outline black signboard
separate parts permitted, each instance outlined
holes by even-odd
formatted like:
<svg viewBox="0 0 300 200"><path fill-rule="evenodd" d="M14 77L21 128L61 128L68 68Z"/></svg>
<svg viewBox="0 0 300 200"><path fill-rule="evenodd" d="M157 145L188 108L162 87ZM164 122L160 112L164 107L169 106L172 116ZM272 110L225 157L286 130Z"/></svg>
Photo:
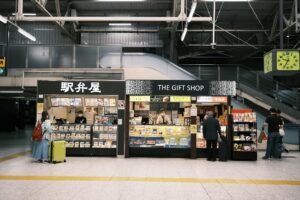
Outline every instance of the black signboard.
<svg viewBox="0 0 300 200"><path fill-rule="evenodd" d="M174 81L174 80L170 81L156 80L152 81L148 80L130 80L126 82L126 94L129 95L185 95L206 96L204 95L211 96L236 96L236 81L182 81L178 80Z"/></svg>
<svg viewBox="0 0 300 200"><path fill-rule="evenodd" d="M120 95L122 98L125 94L125 82L123 81L38 81L38 94L52 94L85 95Z"/></svg>

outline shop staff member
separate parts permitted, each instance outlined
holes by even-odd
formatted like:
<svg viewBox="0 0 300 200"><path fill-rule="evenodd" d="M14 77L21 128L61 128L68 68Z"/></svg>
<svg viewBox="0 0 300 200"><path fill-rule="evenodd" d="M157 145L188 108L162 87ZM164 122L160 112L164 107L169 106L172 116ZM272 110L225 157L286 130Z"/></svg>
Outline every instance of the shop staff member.
<svg viewBox="0 0 300 200"><path fill-rule="evenodd" d="M82 124L86 124L86 120L87 121L85 117L83 116L83 112L81 111L79 111L77 117L75 119L75 123Z"/></svg>
<svg viewBox="0 0 300 200"><path fill-rule="evenodd" d="M156 123L157 124L170 124L172 123L170 117L167 115L166 114L164 110L162 109L161 108L160 113L157 118Z"/></svg>
<svg viewBox="0 0 300 200"><path fill-rule="evenodd" d="M207 160L210 161L216 161L217 150L217 146L218 134L222 134L221 133L219 122L216 118L213 117L213 113L212 111L208 111L207 114L207 118L208 119L204 120L203 127L204 138L206 139L207 143Z"/></svg>

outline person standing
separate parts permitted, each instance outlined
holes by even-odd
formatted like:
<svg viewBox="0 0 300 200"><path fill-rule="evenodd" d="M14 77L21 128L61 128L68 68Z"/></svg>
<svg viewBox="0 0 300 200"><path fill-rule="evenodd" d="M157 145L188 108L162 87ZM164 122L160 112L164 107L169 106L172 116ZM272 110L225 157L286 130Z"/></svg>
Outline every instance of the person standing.
<svg viewBox="0 0 300 200"><path fill-rule="evenodd" d="M217 148L218 134L221 134L220 126L219 121L215 118L213 116L213 112L209 111L207 113L207 118L208 119L204 120L203 127L203 133L207 143L207 160L210 161L216 161L217 152Z"/></svg>
<svg viewBox="0 0 300 200"><path fill-rule="evenodd" d="M266 119L264 125L264 126L268 126L268 136L266 153L263 159L278 158L282 157L280 155L279 142L280 138L279 131L280 126L282 126L282 122L281 117L278 116L275 108L271 108L270 110L270 114Z"/></svg>
<svg viewBox="0 0 300 200"><path fill-rule="evenodd" d="M279 144L280 149L283 153L283 151L287 153L289 152L288 149L287 150L283 143L283 136L285 135L280 135ZM281 110L279 109L277 109L276 112L277 114L280 118L282 122L282 124L280 128L284 129L283 128L284 124L284 120L283 119L280 115L281 114Z"/></svg>
<svg viewBox="0 0 300 200"><path fill-rule="evenodd" d="M43 113L42 111L42 116L41 120L42 124L42 132L43 136L41 141L37 142L36 145L35 150L32 155L34 159L40 162L47 162L48 158L48 146L50 135L50 134L52 131L51 123L49 119L49 115L48 112L44 111Z"/></svg>

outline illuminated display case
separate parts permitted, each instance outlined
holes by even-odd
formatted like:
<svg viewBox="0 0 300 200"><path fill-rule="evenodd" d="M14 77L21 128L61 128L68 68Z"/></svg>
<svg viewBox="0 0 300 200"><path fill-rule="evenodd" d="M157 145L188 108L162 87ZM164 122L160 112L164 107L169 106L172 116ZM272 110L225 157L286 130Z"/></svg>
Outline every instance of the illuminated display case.
<svg viewBox="0 0 300 200"><path fill-rule="evenodd" d="M111 125L113 126L98 125L94 125L93 127L92 148L116 148L117 142L117 126Z"/></svg>
<svg viewBox="0 0 300 200"><path fill-rule="evenodd" d="M232 124L232 159L235 160L257 160L257 132L256 113L254 112L250 109L233 109L232 112L233 123Z"/></svg>

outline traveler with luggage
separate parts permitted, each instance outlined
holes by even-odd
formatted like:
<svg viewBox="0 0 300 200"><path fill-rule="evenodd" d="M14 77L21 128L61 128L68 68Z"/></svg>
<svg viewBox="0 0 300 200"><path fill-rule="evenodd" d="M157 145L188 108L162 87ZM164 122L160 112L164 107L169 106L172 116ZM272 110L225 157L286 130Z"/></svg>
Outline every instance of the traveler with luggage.
<svg viewBox="0 0 300 200"><path fill-rule="evenodd" d="M275 108L271 108L270 110L270 114L266 119L263 128L264 131L264 126L268 126L268 136L266 153L264 157L262 158L266 160L272 158L281 158L281 151L279 146L279 142L280 138L279 131L280 126L282 126L282 122L281 117L278 116Z"/></svg>
<svg viewBox="0 0 300 200"><path fill-rule="evenodd" d="M221 134L220 126L219 121L215 118L213 117L213 113L212 111L208 111L207 114L208 117L207 118L203 123L203 133L207 143L207 160L210 161L216 161L217 152L217 148L218 134Z"/></svg>
<svg viewBox="0 0 300 200"><path fill-rule="evenodd" d="M42 112L41 124L42 130L41 129L42 135L42 137L40 141L36 141L34 150L32 155L34 159L40 162L47 162L48 160L48 146L50 135L50 134L52 131L51 122L50 124L49 116L48 112L44 111L45 112Z"/></svg>

